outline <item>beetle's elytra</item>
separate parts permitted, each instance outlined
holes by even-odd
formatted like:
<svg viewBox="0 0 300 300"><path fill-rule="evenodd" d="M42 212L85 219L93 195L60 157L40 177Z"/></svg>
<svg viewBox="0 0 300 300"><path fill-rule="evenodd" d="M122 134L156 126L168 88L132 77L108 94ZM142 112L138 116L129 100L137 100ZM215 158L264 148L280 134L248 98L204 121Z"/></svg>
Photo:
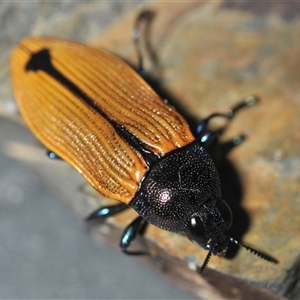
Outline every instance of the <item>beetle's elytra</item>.
<svg viewBox="0 0 300 300"><path fill-rule="evenodd" d="M164 102L140 76L124 62L103 50L96 49L75 42L49 38L26 37L22 40L14 50L11 58L12 80L16 99L22 115L31 130L45 146L77 169L95 189L105 196L120 201L118 205L99 209L89 219L104 218L130 207L134 208L140 216L128 226L121 240L121 247L126 253L128 247L140 229L141 225L149 223L166 230L184 234L193 242L198 244L209 251L204 268L211 254L225 255L229 241L239 243L228 235L232 218L230 209L222 198L218 173L212 159L205 149L215 135L207 129L208 120L218 114L213 114L198 125L198 135L194 137L185 119L174 109ZM250 97L235 109L252 104L256 99ZM244 246L261 257L271 261L275 260L251 248Z"/></svg>

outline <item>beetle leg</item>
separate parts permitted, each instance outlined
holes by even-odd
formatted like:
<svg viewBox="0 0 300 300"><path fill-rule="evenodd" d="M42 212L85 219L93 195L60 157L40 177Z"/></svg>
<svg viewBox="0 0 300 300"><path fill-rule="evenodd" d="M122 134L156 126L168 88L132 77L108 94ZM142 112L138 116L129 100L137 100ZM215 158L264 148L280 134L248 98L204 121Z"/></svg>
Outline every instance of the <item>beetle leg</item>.
<svg viewBox="0 0 300 300"><path fill-rule="evenodd" d="M127 254L132 255L144 255L148 254L147 252L143 251L129 251L127 250L131 243L136 237L137 234L143 234L148 224L148 222L144 220L141 216L140 216L133 220L134 221L128 225L124 231L120 241L120 246L122 251Z"/></svg>
<svg viewBox="0 0 300 300"><path fill-rule="evenodd" d="M92 221L100 219L104 219L108 217L112 216L118 213L123 211L129 207L125 204L123 203L115 205L102 207L94 212L86 218L86 221Z"/></svg>
<svg viewBox="0 0 300 300"><path fill-rule="evenodd" d="M47 150L47 156L51 159L61 159L61 157L59 156L54 152L50 150Z"/></svg>
<svg viewBox="0 0 300 300"><path fill-rule="evenodd" d="M222 156L224 156L228 153L234 148L242 143L246 138L246 136L241 134L241 135L236 136L231 140L224 142L220 145L220 152Z"/></svg>
<svg viewBox="0 0 300 300"><path fill-rule="evenodd" d="M197 136L197 140L202 147L204 148L208 148L215 139L217 136L217 132L206 130L208 131L204 132L199 136Z"/></svg>
<svg viewBox="0 0 300 300"><path fill-rule="evenodd" d="M240 102L232 108L227 110L225 113L214 113L207 117L197 124L196 129L196 135L201 138L201 136L205 135L207 131L209 121L213 118L218 117L224 117L228 119L232 119L235 115L237 111L238 111L242 108L253 105L258 102L258 98L255 96L249 96Z"/></svg>
<svg viewBox="0 0 300 300"><path fill-rule="evenodd" d="M143 10L138 16L135 21L134 28L132 32L132 36L134 41L134 43L138 58L138 73L144 78L145 74L143 58L141 43L141 32L140 28L143 22L145 23L143 31L144 32L143 37L145 45L145 49L151 60L154 65L158 65L158 60L156 54L151 45L149 37L150 33L150 29L151 23L155 15L154 11L148 10Z"/></svg>
<svg viewBox="0 0 300 300"><path fill-rule="evenodd" d="M210 147L215 139L218 133L213 131L208 130L208 125L210 120L216 117L221 117L231 119L235 116L236 112L245 107L253 105L258 101L258 98L254 96L249 96L239 103L232 108L227 110L225 113L215 113L210 115L206 118L199 122L196 128L196 138L200 145L206 149ZM240 144L244 141L245 137L244 135L239 135L231 140L220 145L220 152L223 156L230 152L231 149Z"/></svg>

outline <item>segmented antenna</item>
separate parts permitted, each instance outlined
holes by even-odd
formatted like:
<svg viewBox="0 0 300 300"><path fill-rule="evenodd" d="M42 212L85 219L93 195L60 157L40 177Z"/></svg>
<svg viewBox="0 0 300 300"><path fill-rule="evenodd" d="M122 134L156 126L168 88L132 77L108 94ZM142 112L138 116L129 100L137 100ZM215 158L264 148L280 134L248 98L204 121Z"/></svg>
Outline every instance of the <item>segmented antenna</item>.
<svg viewBox="0 0 300 300"><path fill-rule="evenodd" d="M267 254L261 252L249 246L243 244L239 242L233 238L232 237L228 237L228 240L233 243L244 248L248 251L265 260L274 263L278 264L278 260ZM203 264L200 269L200 273L203 273L207 266L209 262L210 258L212 254L212 250L210 250L207 255L205 259Z"/></svg>
<svg viewBox="0 0 300 300"><path fill-rule="evenodd" d="M267 261L278 264L278 260L272 257L271 256L254 249L254 248L251 247L243 244L239 242L233 238L232 237L228 237L229 241L237 245L241 246L246 249L246 250L250 252Z"/></svg>
<svg viewBox="0 0 300 300"><path fill-rule="evenodd" d="M203 264L200 269L200 273L204 273L203 272L207 266L210 259L212 253L211 250L210 250L207 255L205 259Z"/></svg>

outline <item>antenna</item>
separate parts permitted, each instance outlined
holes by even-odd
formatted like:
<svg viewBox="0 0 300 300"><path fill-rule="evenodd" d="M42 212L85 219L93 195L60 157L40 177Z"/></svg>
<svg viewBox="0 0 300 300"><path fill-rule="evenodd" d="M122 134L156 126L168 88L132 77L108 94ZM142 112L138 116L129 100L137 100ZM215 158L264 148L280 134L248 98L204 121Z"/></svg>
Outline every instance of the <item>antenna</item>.
<svg viewBox="0 0 300 300"><path fill-rule="evenodd" d="M278 260L267 254L261 252L249 246L243 244L239 242L233 238L232 237L228 237L229 241L244 248L248 251L267 261L278 264Z"/></svg>
<svg viewBox="0 0 300 300"><path fill-rule="evenodd" d="M233 238L232 237L228 237L228 240L233 243L244 248L248 251L265 260L274 263L278 264L278 260L267 254L259 251L249 246L243 244L239 242ZM207 266L209 261L212 254L212 248L208 253L200 269L200 273L203 273Z"/></svg>
<svg viewBox="0 0 300 300"><path fill-rule="evenodd" d="M203 273L206 267L207 266L211 256L212 252L211 250L210 250L207 255L205 259L203 264L200 269L200 273Z"/></svg>

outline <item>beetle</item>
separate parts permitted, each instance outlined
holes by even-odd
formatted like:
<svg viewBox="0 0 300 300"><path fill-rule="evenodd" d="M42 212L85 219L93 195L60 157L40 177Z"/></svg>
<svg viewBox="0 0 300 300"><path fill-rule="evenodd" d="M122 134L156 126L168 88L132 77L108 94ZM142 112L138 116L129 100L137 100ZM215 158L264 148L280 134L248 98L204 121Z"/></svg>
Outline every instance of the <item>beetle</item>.
<svg viewBox="0 0 300 300"><path fill-rule="evenodd" d="M256 103L256 97L249 97L225 114L212 114L198 124L196 137L193 135L187 122L176 110L158 96L142 77L123 61L102 49L97 49L72 41L41 37L25 37L13 50L11 58L12 81L15 97L20 111L25 121L36 137L55 155L66 161L76 168L91 185L102 195L120 201L117 205L101 208L89 216L88 220L104 219L131 207L140 215L125 230L120 243L121 248L125 253L132 254L127 248L144 225L149 223L162 229L186 235L189 240L209 251L201 270L203 271L211 255L225 256L229 242L239 244L262 258L274 262L278 262L269 256L240 243L227 234L232 222L232 213L226 202L222 199L219 176L213 160L206 149L216 135L208 129L209 120L217 116L231 118L238 109Z"/></svg>

